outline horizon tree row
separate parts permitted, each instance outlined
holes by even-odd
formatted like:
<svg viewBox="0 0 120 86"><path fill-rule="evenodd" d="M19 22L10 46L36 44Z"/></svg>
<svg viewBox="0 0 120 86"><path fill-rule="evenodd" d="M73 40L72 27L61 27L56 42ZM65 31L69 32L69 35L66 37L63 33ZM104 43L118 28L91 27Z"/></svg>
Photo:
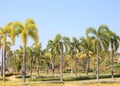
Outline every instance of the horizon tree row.
<svg viewBox="0 0 120 86"><path fill-rule="evenodd" d="M8 23L4 28L0 28L0 47L2 54L1 62L2 60L1 70L2 68L1 74L3 77L3 81L5 81L5 71L6 65L10 67L14 67L12 68L19 72L21 69L22 75L22 79L24 83L26 82L25 78L27 72L27 75L30 71L30 76L32 79L32 75L33 69L37 72L37 76L40 76L40 69L46 69L46 74L48 73L48 69L50 68L52 72L52 76L54 79L55 70L57 67L60 73L60 81L63 81L63 72L66 70L70 70L70 71L75 73L76 78L81 67L86 72L86 76L88 76L88 74L92 67L92 70L96 70L96 79L99 80L99 64L103 63L106 59L106 64L112 65L111 66L111 70L112 80L114 77L114 58L119 46L120 37L115 33L109 29L106 25L100 25L98 29L92 28L94 27L87 28L86 33L86 37L80 37L80 39L75 38L74 36L71 40L70 38L66 36L62 36L58 33L53 40L49 40L47 45L45 49L43 50L41 49L43 44L39 43L38 30L35 23L33 19L27 19L24 25L23 23L22 23L18 21ZM10 50L10 47L17 43L15 40L16 36L20 36L23 46L20 47L20 49L13 51ZM31 37L34 41L34 43L30 46L32 47L27 47L28 36L29 37Z"/></svg>

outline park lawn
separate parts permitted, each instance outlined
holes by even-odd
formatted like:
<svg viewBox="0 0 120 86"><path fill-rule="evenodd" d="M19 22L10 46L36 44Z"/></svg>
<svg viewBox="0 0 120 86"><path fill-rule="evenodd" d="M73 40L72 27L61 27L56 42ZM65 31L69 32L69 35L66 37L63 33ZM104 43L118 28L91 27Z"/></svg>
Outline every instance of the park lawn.
<svg viewBox="0 0 120 86"><path fill-rule="evenodd" d="M80 83L80 81L77 81L65 82L65 84L53 84L49 83L43 84L35 82L37 83L31 83L27 84L29 83L23 85L22 83L17 81L18 82L14 81L6 81L4 84L1 80L0 82L0 86L120 86L120 84L119 83L109 84L103 84L99 83L95 84L91 84L85 85Z"/></svg>
<svg viewBox="0 0 120 86"><path fill-rule="evenodd" d="M84 81L74 81L64 82L64 84L58 84L52 83L48 83L34 82L27 82L26 84L22 84L22 81L21 80L18 80L14 81L5 81L5 83L2 82L4 81L0 81L0 86L120 86L120 83L107 83L103 84L101 83L89 84L85 84L81 83ZM95 81L97 80L92 80Z"/></svg>
<svg viewBox="0 0 120 86"><path fill-rule="evenodd" d="M8 81L4 82L0 81L0 86L64 86L64 84L59 84L45 83L38 83L36 82L32 83L28 83L24 84L20 81Z"/></svg>
<svg viewBox="0 0 120 86"><path fill-rule="evenodd" d="M15 78L15 76L10 76L12 77L7 77L7 82L6 80L4 84L2 80L0 80L0 86L120 86L120 83L106 83L108 84L104 83L106 84L96 83L92 84L94 83L90 84L92 83L86 84L81 83L83 82L92 82L90 81L95 82L96 82L96 79L88 80L80 80L68 81L64 81L64 84L56 83L46 83L46 81L29 81L29 78L25 79L27 80L27 83L23 85L22 82L21 78ZM70 74L66 73L68 74L64 74L64 78L72 78L75 76L70 77ZM104 79L100 79L99 81L103 80L104 81L109 81L112 79L110 78L106 78ZM118 78L115 78L115 81L120 81L120 80L119 76ZM51 75L46 76L48 77ZM44 74L43 76L45 76ZM57 74L56 76L58 76Z"/></svg>

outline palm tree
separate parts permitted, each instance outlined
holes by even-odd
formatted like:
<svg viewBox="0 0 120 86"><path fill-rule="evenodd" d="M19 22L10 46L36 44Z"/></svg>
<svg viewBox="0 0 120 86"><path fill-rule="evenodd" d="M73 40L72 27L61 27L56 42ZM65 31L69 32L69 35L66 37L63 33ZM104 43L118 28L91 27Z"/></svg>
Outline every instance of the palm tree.
<svg viewBox="0 0 120 86"><path fill-rule="evenodd" d="M60 81L63 81L63 45L62 38L60 34L57 34L54 40L56 44L54 45L56 46L58 50L57 49L58 53L60 53Z"/></svg>
<svg viewBox="0 0 120 86"><path fill-rule="evenodd" d="M73 36L72 41L70 45L70 52L74 58L73 57L74 61L75 71L75 77L77 77L77 59L76 55L80 50L79 46L80 44L79 40L75 37L74 38Z"/></svg>
<svg viewBox="0 0 120 86"><path fill-rule="evenodd" d="M52 60L52 56L51 52L50 52L46 49L45 48L42 52L43 58L46 64L46 76L48 73L48 67L50 63L51 65ZM54 77L54 72L53 74L52 72L52 77ZM51 71L53 72L53 70Z"/></svg>
<svg viewBox="0 0 120 86"><path fill-rule="evenodd" d="M101 25L98 29L97 31L95 28L91 27L86 30L86 35L88 36L91 32L91 36L92 34L95 38L94 45L95 45L94 50L95 48L96 58L96 76L98 81L99 79L99 52L102 50L106 50L104 51L108 50L109 45L108 44L108 38L107 34L109 31L108 27L105 25Z"/></svg>
<svg viewBox="0 0 120 86"><path fill-rule="evenodd" d="M30 61L30 78L32 78L32 68L33 56L33 47L27 47L26 50L28 56Z"/></svg>
<svg viewBox="0 0 120 86"><path fill-rule="evenodd" d="M21 24L23 23L16 21L18 22L14 22L14 29L17 29L20 33L21 38L24 50L23 57L22 70L22 77L24 84L26 81L25 77L26 75L26 46L28 39L28 37L31 37L34 41L36 44L38 41L38 31L35 23L33 19L27 19L25 23L26 24Z"/></svg>
<svg viewBox="0 0 120 86"><path fill-rule="evenodd" d="M114 66L113 62L114 58L113 60L114 54L117 50L119 47L119 40L120 42L119 38L114 32L110 31L109 34L109 40L110 44L109 42L111 49L111 54L110 52L111 62L111 69L112 81L114 78L114 67L113 64Z"/></svg>
<svg viewBox="0 0 120 86"><path fill-rule="evenodd" d="M10 44L11 46L11 43L9 42L7 42L7 37L10 37L11 40L14 45L15 38L17 34L18 36L19 30L14 28L14 24L11 22L9 23L7 25L6 24L4 28L0 28L0 33L1 39L3 42L3 51L4 49L2 56L3 59L2 60L3 65L2 63L3 73L3 81L5 81L5 71L6 63L5 65L6 59L6 52L8 48L11 48L6 45Z"/></svg>
<svg viewBox="0 0 120 86"><path fill-rule="evenodd" d="M3 73L2 71L3 75L3 81L5 81L5 75L6 63L5 65L6 61L6 51L8 47L9 46L5 46L10 42L7 43L7 37L11 35L10 32L11 29L10 29L8 24L3 28L0 27L0 37L3 42L3 46L2 44L3 48L4 51L1 53L3 53L2 56L2 67Z"/></svg>
<svg viewBox="0 0 120 86"><path fill-rule="evenodd" d="M63 56L65 49L64 43L65 43L63 39L60 34L57 34L54 40L56 44L55 43L56 49L60 55L60 81L63 81L63 60L64 54Z"/></svg>
<svg viewBox="0 0 120 86"><path fill-rule="evenodd" d="M1 33L0 36L0 43L1 55L1 78L3 75L3 44L1 40L2 38L1 34L2 35Z"/></svg>
<svg viewBox="0 0 120 86"><path fill-rule="evenodd" d="M86 76L88 76L88 74L90 67L90 54L89 53L93 51L92 48L93 44L92 46L92 40L94 40L94 37L90 37L88 36L87 38L81 37L80 40L81 40L80 45L81 48L86 55L87 59L87 63Z"/></svg>
<svg viewBox="0 0 120 86"><path fill-rule="evenodd" d="M52 64L52 76L54 79L54 62L55 56L56 52L55 54L56 50L56 46L55 45L56 43L54 41L50 40L48 41L47 50L48 51L51 53L50 59Z"/></svg>
<svg viewBox="0 0 120 86"><path fill-rule="evenodd" d="M36 57L37 69L37 73L39 77L40 75L40 65L39 67L40 63L40 59L42 56L42 55L41 51L42 53L41 49L42 45L41 43L39 44L34 44L33 47L34 56Z"/></svg>

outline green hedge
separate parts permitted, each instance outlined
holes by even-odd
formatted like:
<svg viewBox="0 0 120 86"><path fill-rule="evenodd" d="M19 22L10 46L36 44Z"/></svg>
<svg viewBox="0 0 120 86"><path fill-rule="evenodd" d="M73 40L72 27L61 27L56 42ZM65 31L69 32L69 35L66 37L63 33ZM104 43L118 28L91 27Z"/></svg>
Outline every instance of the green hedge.
<svg viewBox="0 0 120 86"><path fill-rule="evenodd" d="M8 77L12 76L14 74L12 73L6 73L5 76Z"/></svg>
<svg viewBox="0 0 120 86"><path fill-rule="evenodd" d="M22 78L22 75L18 75L14 78ZM30 76L26 76L26 78L30 78Z"/></svg>
<svg viewBox="0 0 120 86"><path fill-rule="evenodd" d="M87 77L85 76L79 76L75 78L76 77L67 77L62 80L67 81L73 81L86 80L96 79L96 76L95 75L91 75ZM42 76L42 77L31 79L28 80L33 81L57 81L61 79L58 77L53 78L51 77L46 77ZM99 77L100 79L107 78L111 78L111 75L100 75ZM114 75L115 78L120 77L120 75Z"/></svg>

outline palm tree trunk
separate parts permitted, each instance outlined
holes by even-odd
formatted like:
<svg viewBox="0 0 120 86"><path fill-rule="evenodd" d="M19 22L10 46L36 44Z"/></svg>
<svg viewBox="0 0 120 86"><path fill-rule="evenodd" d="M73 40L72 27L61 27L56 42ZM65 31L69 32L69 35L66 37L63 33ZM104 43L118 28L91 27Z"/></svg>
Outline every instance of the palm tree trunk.
<svg viewBox="0 0 120 86"><path fill-rule="evenodd" d="M23 57L22 70L22 78L24 84L26 81L26 44L24 44L24 50Z"/></svg>
<svg viewBox="0 0 120 86"><path fill-rule="evenodd" d="M60 80L62 83L63 79L63 50L61 48L60 55Z"/></svg>
<svg viewBox="0 0 120 86"><path fill-rule="evenodd" d="M97 41L97 49L96 62L96 67L97 65L96 70L96 75L98 81L99 79L99 56L98 43L98 39Z"/></svg>
<svg viewBox="0 0 120 86"><path fill-rule="evenodd" d="M45 73L47 76L48 72L48 63L46 61L46 73Z"/></svg>
<svg viewBox="0 0 120 86"><path fill-rule="evenodd" d="M33 57L30 57L30 78L32 78L32 69L33 69L32 65Z"/></svg>
<svg viewBox="0 0 120 86"><path fill-rule="evenodd" d="M73 74L73 68L71 63L71 74Z"/></svg>
<svg viewBox="0 0 120 86"><path fill-rule="evenodd" d="M111 55L111 70L112 80L114 80L114 73L113 60L113 50L112 48Z"/></svg>
<svg viewBox="0 0 120 86"><path fill-rule="evenodd" d="M52 56L52 76L54 79L54 58Z"/></svg>
<svg viewBox="0 0 120 86"><path fill-rule="evenodd" d="M87 66L86 75L87 77L89 72L90 66L90 58L88 54L87 55L88 59L87 57Z"/></svg>
<svg viewBox="0 0 120 86"><path fill-rule="evenodd" d="M38 59L37 70L38 78L40 75L40 65L39 67L40 61L40 57L38 57Z"/></svg>
<svg viewBox="0 0 120 86"><path fill-rule="evenodd" d="M77 62L76 55L74 55L75 63L75 77L77 77Z"/></svg>
<svg viewBox="0 0 120 86"><path fill-rule="evenodd" d="M6 64L5 66L6 60L6 36L5 39L4 47L4 51L3 64L3 81L5 81L5 72Z"/></svg>
<svg viewBox="0 0 120 86"><path fill-rule="evenodd" d="M1 54L2 52L2 56L1 65L1 77L3 77L3 46L1 50L2 50Z"/></svg>

